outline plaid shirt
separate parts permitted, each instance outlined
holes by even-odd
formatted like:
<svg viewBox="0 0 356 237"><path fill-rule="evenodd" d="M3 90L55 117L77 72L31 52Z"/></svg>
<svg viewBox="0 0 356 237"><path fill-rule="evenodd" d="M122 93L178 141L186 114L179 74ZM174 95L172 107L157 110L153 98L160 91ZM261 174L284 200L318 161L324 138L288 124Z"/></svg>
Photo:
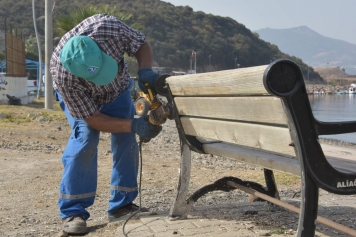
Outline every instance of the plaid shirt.
<svg viewBox="0 0 356 237"><path fill-rule="evenodd" d="M146 42L145 36L140 32L131 28L115 17L104 14L97 14L86 19L80 23L70 31L63 36L54 51L50 63L50 70L53 80L53 86L61 95L71 116L80 119L88 118L94 114L104 104L112 102L122 92L129 87L130 79L127 65L124 61L124 52L132 57L136 53L140 46ZM64 45L71 37L76 35L83 35L91 37L98 43L103 51L115 59L121 67L119 65L119 71L114 80L109 84L104 86L100 86L81 78L75 76L66 70L60 62L59 54Z"/></svg>

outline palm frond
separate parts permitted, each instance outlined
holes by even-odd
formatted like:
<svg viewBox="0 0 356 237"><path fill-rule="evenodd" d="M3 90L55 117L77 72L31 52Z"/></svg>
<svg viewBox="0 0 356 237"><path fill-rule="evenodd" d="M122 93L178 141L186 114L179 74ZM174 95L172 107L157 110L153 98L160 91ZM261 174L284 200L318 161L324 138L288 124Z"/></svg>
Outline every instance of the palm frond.
<svg viewBox="0 0 356 237"><path fill-rule="evenodd" d="M60 37L69 31L82 21L87 18L96 14L105 13L116 17L125 22L131 19L132 14L118 11L114 5L114 7L107 5L98 7L92 6L81 8L76 8L72 10L69 14L62 14L57 17L55 21L55 25L54 30ZM136 29L141 29L142 25L138 23L134 23L130 26Z"/></svg>

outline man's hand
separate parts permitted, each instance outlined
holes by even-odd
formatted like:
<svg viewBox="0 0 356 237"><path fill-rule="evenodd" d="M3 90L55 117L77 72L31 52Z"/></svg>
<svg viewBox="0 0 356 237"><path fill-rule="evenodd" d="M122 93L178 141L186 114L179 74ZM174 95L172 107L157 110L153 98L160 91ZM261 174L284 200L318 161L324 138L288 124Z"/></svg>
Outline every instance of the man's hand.
<svg viewBox="0 0 356 237"><path fill-rule="evenodd" d="M139 86L142 91L147 94L148 93L146 87L145 88L145 83L148 83L150 87L154 90L155 88L155 84L159 74L155 72L150 68L142 68L144 69L140 69L138 72L139 79L138 80Z"/></svg>
<svg viewBox="0 0 356 237"><path fill-rule="evenodd" d="M155 137L161 132L162 128L162 126L158 126L150 124L148 120L148 115L146 115L139 118L135 118L132 120L131 127L131 132L135 133L143 139L145 140L149 140Z"/></svg>

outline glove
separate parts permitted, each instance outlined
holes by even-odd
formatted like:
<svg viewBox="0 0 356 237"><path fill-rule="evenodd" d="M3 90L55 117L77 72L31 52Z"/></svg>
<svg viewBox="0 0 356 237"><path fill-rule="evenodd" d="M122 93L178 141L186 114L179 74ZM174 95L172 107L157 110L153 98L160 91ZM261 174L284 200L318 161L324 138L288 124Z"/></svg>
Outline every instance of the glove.
<svg viewBox="0 0 356 237"><path fill-rule="evenodd" d="M155 89L155 84L159 74L155 72L150 68L143 68L145 69L140 69L138 72L138 78L139 76L138 83L140 88L143 92L147 94L148 93L146 87L145 88L145 83L149 83L150 87L153 89Z"/></svg>
<svg viewBox="0 0 356 237"><path fill-rule="evenodd" d="M150 140L150 139L155 137L161 132L162 128L162 126L158 126L150 124L148 120L148 115L146 115L139 118L134 118L132 121L131 128L131 132L135 133L145 140Z"/></svg>

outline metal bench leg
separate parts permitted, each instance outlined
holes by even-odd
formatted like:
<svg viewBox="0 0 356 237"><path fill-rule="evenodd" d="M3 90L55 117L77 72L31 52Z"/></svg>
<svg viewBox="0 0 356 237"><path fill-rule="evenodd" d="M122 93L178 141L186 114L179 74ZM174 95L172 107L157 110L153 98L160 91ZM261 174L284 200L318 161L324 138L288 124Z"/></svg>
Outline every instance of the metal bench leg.
<svg viewBox="0 0 356 237"><path fill-rule="evenodd" d="M308 173L303 170L302 173L302 180L301 201L299 219L297 237L315 236L315 233L316 222L318 211L318 206L319 190L318 188Z"/></svg>
<svg viewBox="0 0 356 237"><path fill-rule="evenodd" d="M268 169L264 169L264 173L267 189L269 194L273 197L280 200L280 198L279 194L275 180L273 171Z"/></svg>
<svg viewBox="0 0 356 237"><path fill-rule="evenodd" d="M305 160L302 147L298 135L295 123L293 122L294 118L288 104L288 100L283 100L283 107L286 113L288 119L288 123L290 128L291 137L294 143L294 147L296 155L300 165L301 173L301 181L302 185L301 192L301 199L299 219L297 237L307 237L315 235L315 231L318 208L319 191L318 187L313 180L309 174L307 164Z"/></svg>
<svg viewBox="0 0 356 237"><path fill-rule="evenodd" d="M190 181L191 163L191 151L187 144L185 143L181 143L181 154L180 173L178 185L176 195L176 197L171 208L169 215L170 218L179 219L186 219L191 205L188 204L186 200L189 185Z"/></svg>
<svg viewBox="0 0 356 237"><path fill-rule="evenodd" d="M276 182L275 181L274 174L273 170L265 169L264 170L264 174L266 185L265 192L262 192L270 196L279 200L280 200L280 198ZM257 197L251 194L249 194L248 199L249 202L253 202L264 201L266 200ZM270 202L269 204L271 204Z"/></svg>

